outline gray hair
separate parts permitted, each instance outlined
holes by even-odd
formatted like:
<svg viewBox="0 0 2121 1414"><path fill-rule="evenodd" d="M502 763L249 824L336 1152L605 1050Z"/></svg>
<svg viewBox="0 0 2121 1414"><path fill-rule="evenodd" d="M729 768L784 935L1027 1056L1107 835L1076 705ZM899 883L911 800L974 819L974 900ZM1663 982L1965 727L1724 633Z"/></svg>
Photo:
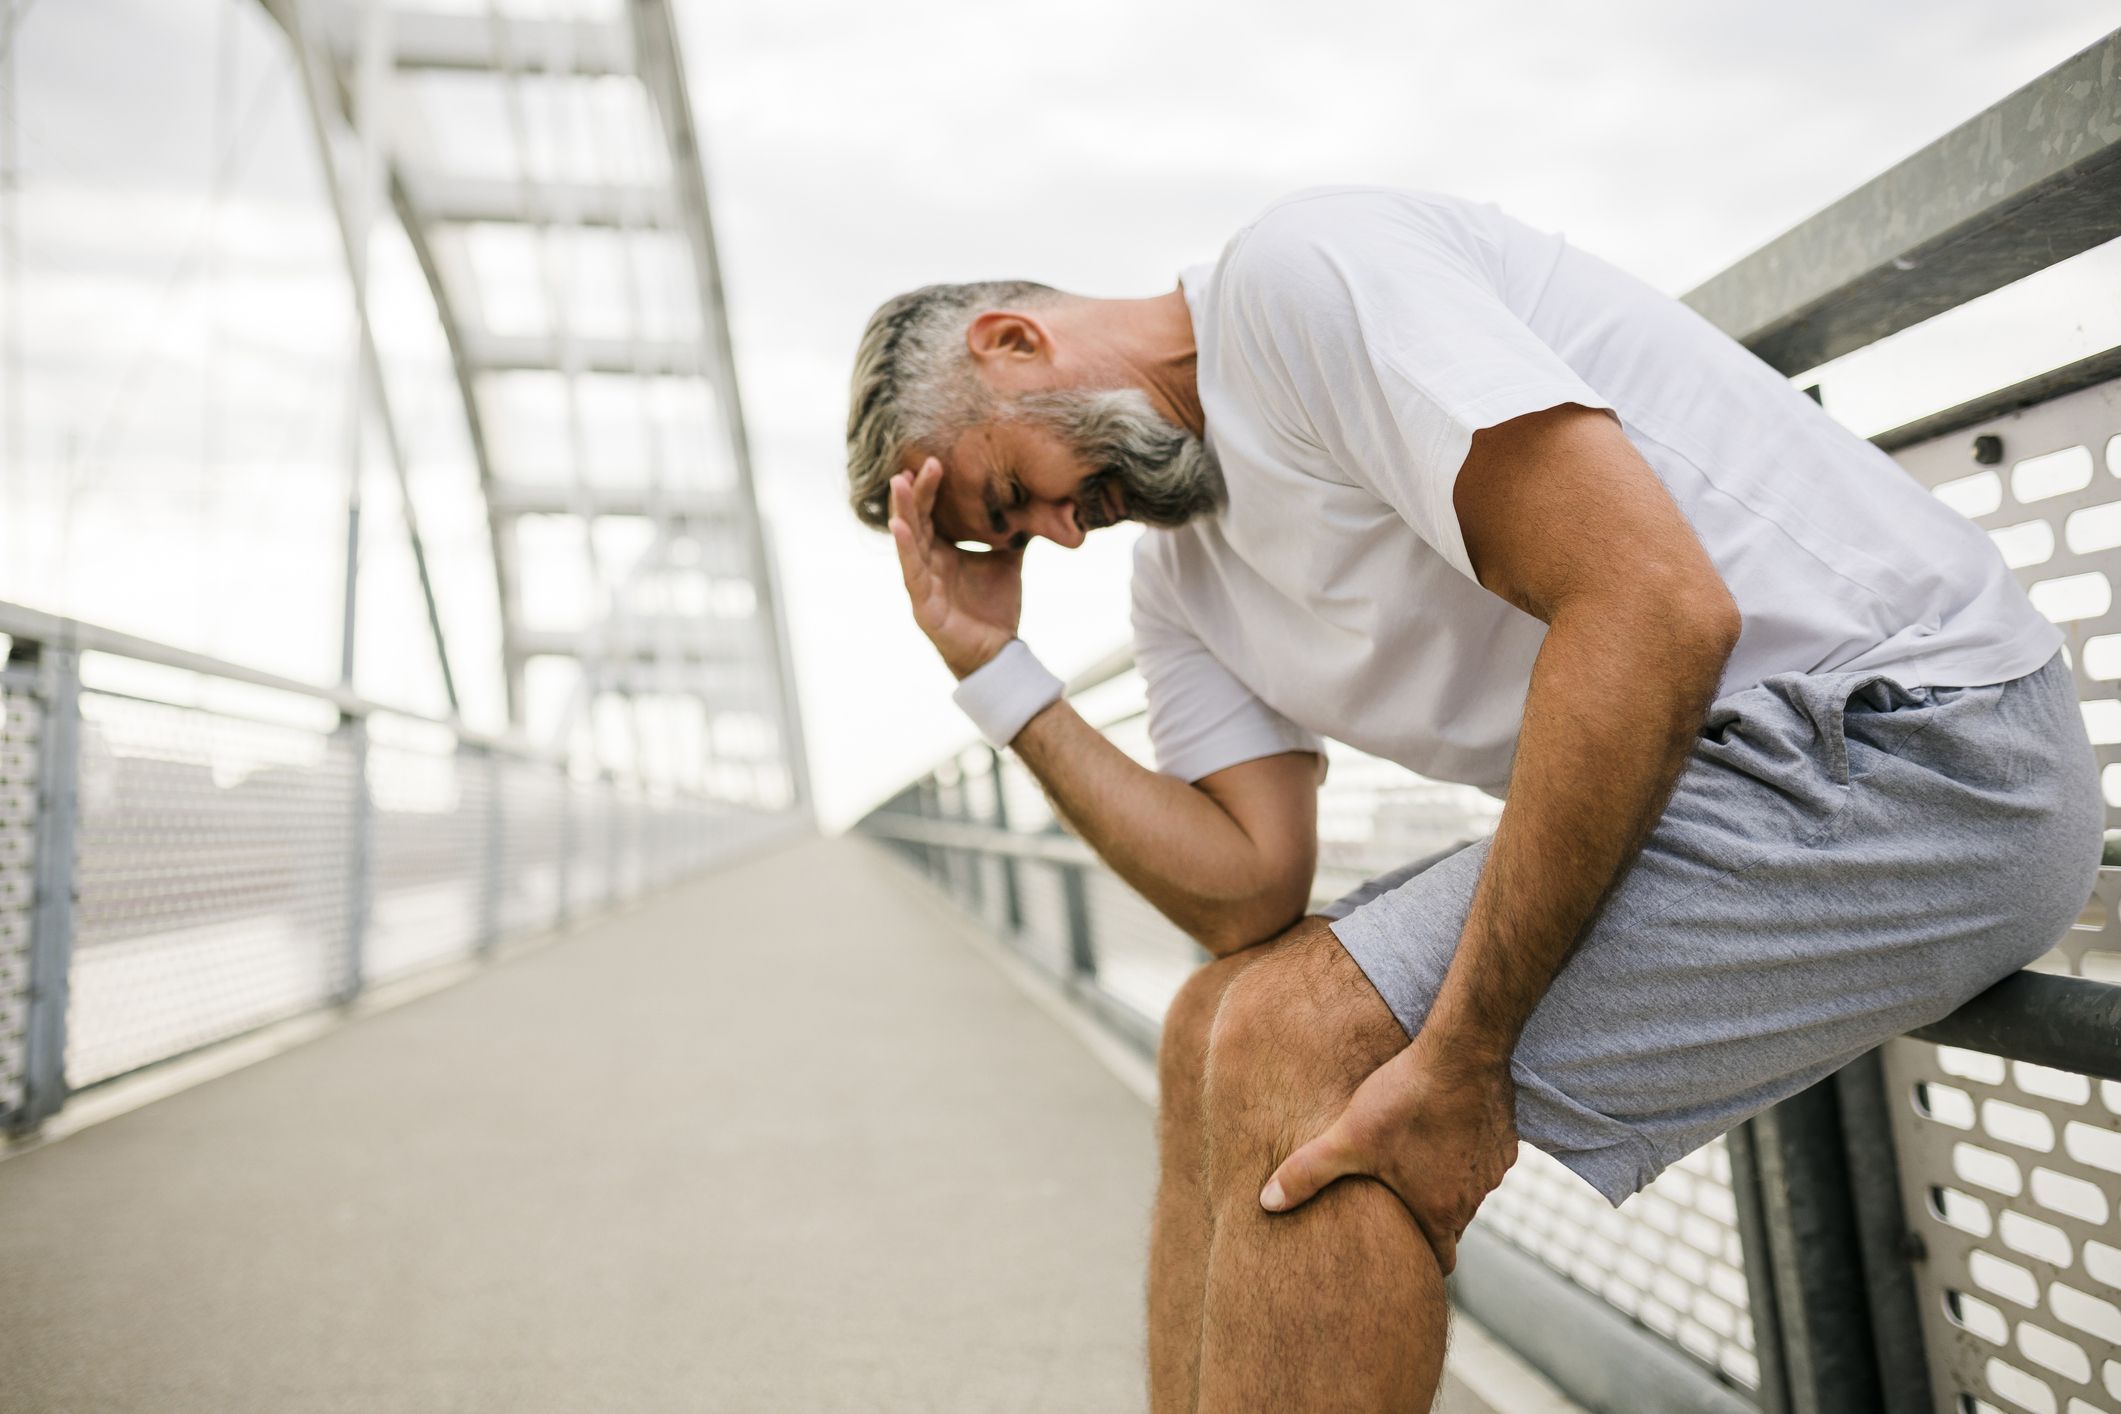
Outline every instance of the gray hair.
<svg viewBox="0 0 2121 1414"><path fill-rule="evenodd" d="M888 300L871 317L858 346L851 386L847 442L850 503L858 518L878 529L888 525L888 484L912 449L941 456L965 431L997 415L998 399L976 374L964 339L971 320L987 308L1044 306L1066 297L1053 287L1029 281L1003 280L927 286Z"/></svg>
<svg viewBox="0 0 2121 1414"><path fill-rule="evenodd" d="M1089 477L1091 507L1102 498L1095 483L1113 479L1124 489L1127 516L1150 525L1170 527L1221 508L1228 501L1218 461L1200 439L1159 415L1140 388L1072 389L1023 395L1010 404L1011 414L1053 429L1085 461L1098 469ZM1096 528L1100 521L1084 521L1085 528Z"/></svg>

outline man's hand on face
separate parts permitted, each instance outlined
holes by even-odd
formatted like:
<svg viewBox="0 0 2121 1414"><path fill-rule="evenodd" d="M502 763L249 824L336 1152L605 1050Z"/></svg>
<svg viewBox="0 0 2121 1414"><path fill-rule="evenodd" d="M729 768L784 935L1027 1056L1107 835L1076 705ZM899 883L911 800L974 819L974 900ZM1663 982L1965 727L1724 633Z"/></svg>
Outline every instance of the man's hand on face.
<svg viewBox="0 0 2121 1414"><path fill-rule="evenodd" d="M930 456L915 473L902 471L891 479L889 528L895 541L915 619L953 673L961 679L983 665L1016 635L1021 609L1022 548L969 552L941 538L934 529L933 512L942 479L941 462Z"/></svg>
<svg viewBox="0 0 2121 1414"><path fill-rule="evenodd" d="M1433 1064L1417 1040L1369 1076L1357 1089L1338 1120L1280 1164L1262 1194L1262 1205L1278 1212L1296 1208L1340 1176L1365 1175L1378 1179L1398 1196L1427 1238L1445 1275L1453 1271L1458 1240L1485 1196L1497 1186L1516 1157L1517 1139L1513 1118L1515 1088L1506 1066Z"/></svg>

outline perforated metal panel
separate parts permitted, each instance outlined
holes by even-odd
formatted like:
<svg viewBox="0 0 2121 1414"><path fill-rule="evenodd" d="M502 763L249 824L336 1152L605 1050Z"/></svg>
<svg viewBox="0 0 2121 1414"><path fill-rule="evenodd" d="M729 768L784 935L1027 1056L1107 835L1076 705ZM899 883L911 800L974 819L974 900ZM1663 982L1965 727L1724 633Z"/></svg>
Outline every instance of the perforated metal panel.
<svg viewBox="0 0 2121 1414"><path fill-rule="evenodd" d="M373 894L363 958L365 979L378 982L473 952L481 938L491 774L484 758L461 752L446 738L425 748L371 744L366 769L372 800L370 858Z"/></svg>
<svg viewBox="0 0 2121 1414"><path fill-rule="evenodd" d="M2121 581L2121 381L2101 384L1896 453L1896 459L1943 500L1987 530L2033 600L2065 633L2088 728L2104 772L2110 827L2120 823L2121 763L2121 604L2115 603L2115 585ZM1999 463L1985 468L1976 460L1978 440L1997 438Z"/></svg>
<svg viewBox="0 0 2121 1414"><path fill-rule="evenodd" d="M0 1116L12 1129L34 1125L63 1105L66 1094L358 994L368 985L471 954L504 932L549 927L563 911L589 913L616 890L691 871L788 823L788 817L607 781L570 788L557 762L512 756L513 746L466 737L457 723L422 718L196 656L1 605L55 653L9 666L16 641L0 642ZM79 708L76 747L57 789L78 808L39 820L48 775L46 691ZM73 814L67 853L37 861L38 830ZM49 990L29 988L34 925L36 966L61 968Z"/></svg>
<svg viewBox="0 0 2121 1414"><path fill-rule="evenodd" d="M1025 860L1018 867L1020 896L1022 901L1023 927L1017 941L1038 965L1057 975L1065 974L1070 966L1070 949L1065 899L1059 868L1041 861Z"/></svg>
<svg viewBox="0 0 2121 1414"><path fill-rule="evenodd" d="M2079 1414L2121 1408L2121 1230L2114 1219L2121 1188L2121 1085L1902 1038L1885 1049L1885 1069L1906 1211L1927 1255L1916 1267L1921 1320L1940 1412ZM2103 777L2109 828L2121 821L2121 607L2113 603L2121 558L2121 382L2108 382L1902 451L1897 460L1943 499L1987 530L2038 606L2062 627ZM2034 969L2121 983L2121 934L2115 930L2121 871L2108 869L2079 921ZM1993 466L1975 460L1981 449L1994 453Z"/></svg>
<svg viewBox="0 0 2121 1414"><path fill-rule="evenodd" d="M570 782L569 845L567 855L569 909L595 908L607 901L612 881L611 852L614 824L614 802L610 785L601 781Z"/></svg>
<svg viewBox="0 0 2121 1414"><path fill-rule="evenodd" d="M1759 1375L1727 1148L1720 1139L1679 1161L1616 1210L1559 1162L1526 1144L1503 1184L1482 1204L1481 1223L1745 1388L1758 1387Z"/></svg>
<svg viewBox="0 0 2121 1414"><path fill-rule="evenodd" d="M710 816L694 802L652 795L643 798L639 823L641 888L647 891L696 866L721 837L713 832Z"/></svg>
<svg viewBox="0 0 2121 1414"><path fill-rule="evenodd" d="M1152 1021L1161 1020L1177 990L1207 958L1202 949L1118 876L1100 868L1088 872L1085 889L1099 985L1106 993Z"/></svg>
<svg viewBox="0 0 2121 1414"><path fill-rule="evenodd" d="M2007 1410L2078 1414L2121 1408L2121 1230L2115 1223L2116 1194L2121 1192L2121 1084L1903 1038L1887 1047L1885 1059L1906 1210L1925 1250L1918 1269L1925 1340L1940 1411Z"/></svg>
<svg viewBox="0 0 2121 1414"><path fill-rule="evenodd" d="M500 926L505 933L548 926L558 917L565 863L567 786L560 772L548 765L511 760L501 762L500 779L502 794L501 827L502 878L499 911Z"/></svg>
<svg viewBox="0 0 2121 1414"><path fill-rule="evenodd" d="M637 786L626 784L612 787L614 813L612 821L610 898L614 903L639 896L644 884L650 805L645 795Z"/></svg>
<svg viewBox="0 0 2121 1414"><path fill-rule="evenodd" d="M1469 786L1428 781L1388 761L1333 743L1329 745L1329 773L1319 797L1319 897L1335 898L1372 878L1459 841L1488 835L1501 815L1501 802Z"/></svg>
<svg viewBox="0 0 2121 1414"><path fill-rule="evenodd" d="M84 690L76 861L77 901L67 1034L66 1081L77 1088L324 1003L343 978L351 906L346 864L353 846L353 759L346 739L326 732Z"/></svg>
<svg viewBox="0 0 2121 1414"><path fill-rule="evenodd" d="M28 998L28 965L37 809L41 713L39 701L22 687L0 681L0 1116L16 1112L23 1102L24 1047Z"/></svg>
<svg viewBox="0 0 2121 1414"><path fill-rule="evenodd" d="M1007 931L1008 923L1008 865L1000 856L986 854L976 855L981 872L982 886L981 906L975 910L990 929L999 932ZM1022 895L1019 891L1019 907Z"/></svg>

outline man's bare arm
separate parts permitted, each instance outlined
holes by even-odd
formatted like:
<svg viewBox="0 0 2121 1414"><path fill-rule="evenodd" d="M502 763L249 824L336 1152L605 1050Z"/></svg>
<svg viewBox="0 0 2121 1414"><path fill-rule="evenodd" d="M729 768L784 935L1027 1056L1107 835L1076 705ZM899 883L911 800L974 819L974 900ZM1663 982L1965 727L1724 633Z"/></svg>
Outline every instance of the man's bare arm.
<svg viewBox="0 0 2121 1414"><path fill-rule="evenodd" d="M1106 739L1063 700L1035 715L1011 746L1046 789L1064 817L1110 866L1185 931L1219 957L1274 936L1302 916L1308 900L1316 861L1316 797L1321 759L1313 752L1284 753L1234 765L1191 784L1145 769Z"/></svg>
<svg viewBox="0 0 2121 1414"><path fill-rule="evenodd" d="M1602 899L1638 853L1678 778L1740 630L1739 613L1717 571L1654 472L1605 412L1564 404L1478 433L1454 489L1454 503L1480 583L1550 626L1533 669L1506 803L1451 964L1413 1043L1363 1082L1338 1120L1279 1166L1260 1197L1270 1211L1294 1207L1343 1174L1375 1175L1398 1194L1450 1271L1459 1235L1516 1155L1510 1057L1527 1022Z"/></svg>
<svg viewBox="0 0 2121 1414"><path fill-rule="evenodd" d="M1241 763L1191 784L1145 769L1097 733L1063 700L1033 716L1011 744L1042 784L1062 815L1108 864L1178 925L1218 956L1267 939L1297 920L1308 900L1316 853L1316 790L1323 761L1312 752L1286 753ZM1020 550L968 554L935 534L932 516L942 471L931 457L917 473L903 472L891 482L891 525L915 619L956 676L968 677L1015 634L1020 601Z"/></svg>
<svg viewBox="0 0 2121 1414"><path fill-rule="evenodd" d="M1739 613L1716 570L1663 485L1606 412L1568 404L1504 424L1468 457L1454 494L1470 557L1483 585L1550 626L1532 672L1507 800L1454 957L1423 1030L1431 1064L1506 1068L1523 1028L1606 892L1632 861L1661 813L1686 759L1740 631Z"/></svg>

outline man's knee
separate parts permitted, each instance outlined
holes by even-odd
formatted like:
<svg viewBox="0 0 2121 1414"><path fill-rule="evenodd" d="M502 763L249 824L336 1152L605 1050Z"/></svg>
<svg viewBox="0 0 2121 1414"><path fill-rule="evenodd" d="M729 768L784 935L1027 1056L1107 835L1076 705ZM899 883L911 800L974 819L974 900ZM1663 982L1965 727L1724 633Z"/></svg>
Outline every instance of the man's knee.
<svg viewBox="0 0 2121 1414"><path fill-rule="evenodd" d="M1330 931L1322 925L1278 940L1224 987L1208 1033L1203 1093L1208 1126L1234 1137L1245 1131L1270 1142L1331 1120L1362 1080L1406 1044L1406 1036L1367 978Z"/></svg>
<svg viewBox="0 0 2121 1414"><path fill-rule="evenodd" d="M1210 1029L1224 993L1239 973L1253 960L1251 949L1207 963L1194 971L1172 999L1163 1020L1158 1053L1159 1088L1164 1103L1188 1102L1197 1097L1205 1063Z"/></svg>
<svg viewBox="0 0 2121 1414"><path fill-rule="evenodd" d="M1324 919L1310 914L1273 939L1212 961L1195 970L1172 999L1162 1023L1158 1061L1160 1087L1165 1095L1196 1092L1201 1083L1211 1028L1225 992L1241 972L1284 942L1326 928Z"/></svg>

